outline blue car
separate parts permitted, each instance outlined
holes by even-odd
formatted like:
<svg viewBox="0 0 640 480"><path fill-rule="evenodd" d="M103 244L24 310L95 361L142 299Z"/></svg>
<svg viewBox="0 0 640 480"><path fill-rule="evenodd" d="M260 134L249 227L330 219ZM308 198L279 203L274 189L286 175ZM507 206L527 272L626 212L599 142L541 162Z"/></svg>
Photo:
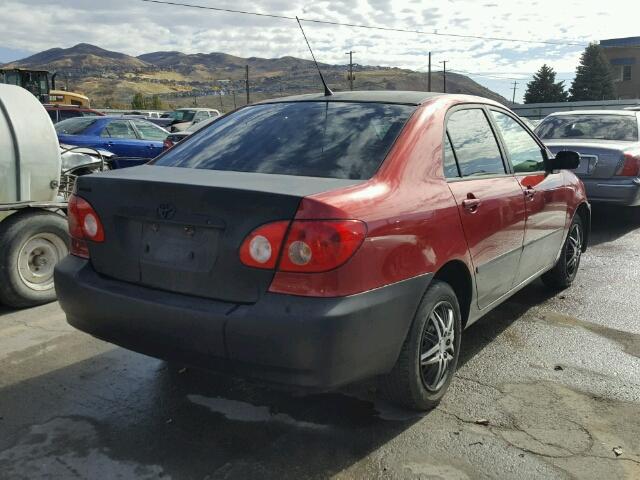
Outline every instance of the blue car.
<svg viewBox="0 0 640 480"><path fill-rule="evenodd" d="M62 121L54 125L60 143L78 146L83 146L103 149L111 152L120 157L133 157L151 159L163 152L163 142L168 135L167 131L146 120L138 118L114 117L104 116L106 117L77 117Z"/></svg>

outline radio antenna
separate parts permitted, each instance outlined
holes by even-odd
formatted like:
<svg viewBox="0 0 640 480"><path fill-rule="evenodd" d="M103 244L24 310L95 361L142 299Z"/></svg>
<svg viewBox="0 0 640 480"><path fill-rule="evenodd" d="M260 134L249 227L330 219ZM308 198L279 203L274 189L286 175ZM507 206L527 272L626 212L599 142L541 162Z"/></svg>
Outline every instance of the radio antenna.
<svg viewBox="0 0 640 480"><path fill-rule="evenodd" d="M311 47L309 43L303 28L300 21L297 16L295 17L302 32L303 36L310 51L312 57L317 69L321 80L324 87L325 96L332 96L333 93L328 86L324 78L320 68Z"/></svg>

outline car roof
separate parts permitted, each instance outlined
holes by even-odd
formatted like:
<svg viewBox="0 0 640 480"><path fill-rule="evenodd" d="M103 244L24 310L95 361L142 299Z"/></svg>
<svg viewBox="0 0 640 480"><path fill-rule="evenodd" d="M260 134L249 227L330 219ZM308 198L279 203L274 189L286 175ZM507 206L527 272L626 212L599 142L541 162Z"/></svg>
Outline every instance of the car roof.
<svg viewBox="0 0 640 480"><path fill-rule="evenodd" d="M360 102L383 103L414 105L419 105L425 102L446 94L433 92L409 91L400 91L382 90L380 91L354 91L334 92L332 96L327 96L322 93L300 95L276 98L263 101L258 103L272 103L313 101L342 102Z"/></svg>
<svg viewBox="0 0 640 480"><path fill-rule="evenodd" d="M216 110L211 108L195 107L181 107L174 110L184 110L203 111L212 111Z"/></svg>
<svg viewBox="0 0 640 480"><path fill-rule="evenodd" d="M638 112L631 110L573 110L571 111L563 111L551 113L549 116L572 115L579 115L583 114L596 115L611 115L632 116L636 116Z"/></svg>

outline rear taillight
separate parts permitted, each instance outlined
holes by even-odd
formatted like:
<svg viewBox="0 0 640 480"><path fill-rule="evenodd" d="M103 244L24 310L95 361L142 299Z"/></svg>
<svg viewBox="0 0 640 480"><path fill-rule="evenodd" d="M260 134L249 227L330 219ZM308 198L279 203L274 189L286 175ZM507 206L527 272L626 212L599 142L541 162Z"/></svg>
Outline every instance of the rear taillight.
<svg viewBox="0 0 640 480"><path fill-rule="evenodd" d="M98 215L90 204L84 199L75 195L71 195L68 204L68 222L69 232L71 239L71 254L84 258L89 258L89 253L87 240L94 242L99 243L104 241L104 230Z"/></svg>
<svg viewBox="0 0 640 480"><path fill-rule="evenodd" d="M636 152L625 152L624 157L623 163L619 167L616 173L617 176L625 176L632 177L640 175L640 153Z"/></svg>
<svg viewBox="0 0 640 480"><path fill-rule="evenodd" d="M259 268L273 269L277 266L277 271L310 273L328 271L339 267L355 254L366 236L366 224L357 220L301 220L290 223L285 221L276 222L261 226L250 234L244 241L240 250L241 261L246 265Z"/></svg>
<svg viewBox="0 0 640 480"><path fill-rule="evenodd" d="M163 149L165 150L169 149L174 146L174 142L168 138L163 141Z"/></svg>
<svg viewBox="0 0 640 480"><path fill-rule="evenodd" d="M284 244L282 256L278 270L290 272L321 272L331 270L343 264L353 255L363 242L366 234L366 228L364 223L356 220L326 220L320 221L307 220L303 221L293 221Z"/></svg>

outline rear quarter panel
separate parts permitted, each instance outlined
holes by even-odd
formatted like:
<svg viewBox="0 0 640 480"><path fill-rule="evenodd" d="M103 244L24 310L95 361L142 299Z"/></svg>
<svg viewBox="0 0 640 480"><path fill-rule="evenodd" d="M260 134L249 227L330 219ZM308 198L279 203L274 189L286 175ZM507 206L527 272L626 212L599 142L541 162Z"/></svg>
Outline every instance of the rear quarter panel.
<svg viewBox="0 0 640 480"><path fill-rule="evenodd" d="M321 193L304 199L297 214L297 219L329 218L361 219L368 225L367 237L358 252L344 265L333 271L317 274L277 273L272 286L286 285L286 291L315 296L340 296L358 293L436 271L449 260L461 260L469 269L470 260L455 201L442 174L442 144L444 116L448 102L436 101L419 107L406 125L377 174L370 181L338 191Z"/></svg>

